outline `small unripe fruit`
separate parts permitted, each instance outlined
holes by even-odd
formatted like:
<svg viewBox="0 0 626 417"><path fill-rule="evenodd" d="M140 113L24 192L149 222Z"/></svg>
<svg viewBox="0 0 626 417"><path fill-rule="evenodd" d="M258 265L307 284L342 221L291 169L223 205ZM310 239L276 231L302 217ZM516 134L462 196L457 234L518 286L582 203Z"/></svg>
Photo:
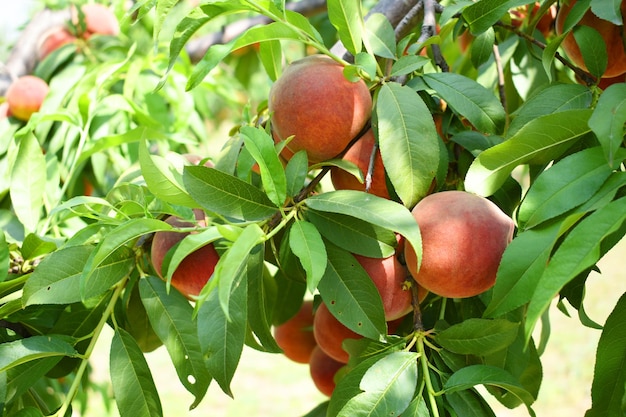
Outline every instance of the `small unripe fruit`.
<svg viewBox="0 0 626 417"><path fill-rule="evenodd" d="M429 195L421 200L413 209L412 213L419 226L422 239L422 251L421 268L417 269L417 257L414 248L407 242L405 249L405 258L407 267L417 283L430 291L443 297L460 298L475 296L494 286L497 272L503 252L512 239L515 223L496 204L485 198L463 191L444 191Z"/></svg>
<svg viewBox="0 0 626 417"><path fill-rule="evenodd" d="M27 75L19 78L12 83L7 90L6 95L6 100L8 104L9 110L12 116L23 121L28 121L33 113L38 112L42 104L49 91L49 85L42 79L31 75Z"/></svg>
<svg viewBox="0 0 626 417"><path fill-rule="evenodd" d="M188 298L192 298L199 295L200 292L212 275L216 265L219 260L219 255L212 243L208 244L191 253L184 258L177 267L171 278L171 285ZM161 278L165 278L165 271L162 272L163 262L167 253L171 248L182 240L188 233L164 231L159 231L154 235L151 247L151 262L155 271ZM169 224L175 227L194 227L193 223L184 221L174 216L170 216L165 221ZM204 213L200 210L194 210L199 225L204 225Z"/></svg>
<svg viewBox="0 0 626 417"><path fill-rule="evenodd" d="M313 302L310 300L305 300L296 315L274 328L274 337L279 347L283 349L284 355L288 358L298 363L309 363L310 358L313 350L317 344L313 334Z"/></svg>
<svg viewBox="0 0 626 417"><path fill-rule="evenodd" d="M268 105L271 116L272 129L276 140L284 140L293 135L283 155L288 160L293 153L305 149L311 163L317 163L333 158L342 152L353 138L363 129L370 117L372 108L372 99L368 88L364 81L351 82L343 74L344 67L327 56L319 55L311 55L294 62L288 66L270 90Z"/></svg>

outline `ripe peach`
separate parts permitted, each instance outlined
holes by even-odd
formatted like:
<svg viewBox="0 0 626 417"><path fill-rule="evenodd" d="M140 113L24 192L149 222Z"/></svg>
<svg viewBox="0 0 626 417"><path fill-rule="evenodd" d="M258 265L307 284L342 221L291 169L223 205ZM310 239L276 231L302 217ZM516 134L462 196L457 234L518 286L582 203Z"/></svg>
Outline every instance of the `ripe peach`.
<svg viewBox="0 0 626 417"><path fill-rule="evenodd" d="M313 333L318 347L328 355L335 360L342 363L348 363L349 357L348 352L343 349L343 342L347 339L360 339L364 337L349 329L336 319L330 311L325 303L321 303L315 312L313 326ZM387 322L388 330L388 334L393 334L404 318L400 317Z"/></svg>
<svg viewBox="0 0 626 417"><path fill-rule="evenodd" d="M63 26L62 26L52 28L42 36L42 40L38 47L38 56L39 60L42 60L54 51L65 45L76 41L76 37L72 34Z"/></svg>
<svg viewBox="0 0 626 417"><path fill-rule="evenodd" d="M335 377L337 373L345 364L335 360L326 354L323 350L318 347L315 347L311 355L309 364L311 377L315 385L321 393L327 396L331 396L336 386Z"/></svg>
<svg viewBox="0 0 626 417"><path fill-rule="evenodd" d="M405 249L405 258L407 267L417 282L429 291L444 297L463 298L477 295L494 286L497 271L503 252L512 238L514 230L514 222L496 205L488 199L463 191L443 191L426 196L413 208L412 213L420 228L422 239L422 252L421 268L417 271L417 258L414 248L407 242Z"/></svg>
<svg viewBox="0 0 626 417"><path fill-rule="evenodd" d="M308 363L312 352L317 344L313 334L313 302L310 300L305 300L302 305L297 314L285 322L279 325L274 328L274 337L277 343L283 350L286 357L298 363Z"/></svg>
<svg viewBox="0 0 626 417"><path fill-rule="evenodd" d="M193 252L183 259L173 274L171 281L171 285L184 295L190 298L197 296L213 274L214 269L219 259L219 255L212 244L208 244ZM169 231L160 231L155 233L151 247L151 262L154 269L160 278L164 278L163 262L167 252L189 234ZM184 221L174 216L169 216L165 221L169 224L175 227L194 227L194 223ZM197 221L197 225L205 225L204 213L200 210L194 210Z"/></svg>
<svg viewBox="0 0 626 417"><path fill-rule="evenodd" d="M349 354L343 348L342 344L345 339L360 339L362 336L354 332L338 321L328 308L325 303L321 303L316 310L314 318L313 331L315 339L319 348L325 352L329 356L338 362L347 363L349 359Z"/></svg>
<svg viewBox="0 0 626 417"><path fill-rule="evenodd" d="M371 115L372 101L369 90L364 81L351 82L343 74L344 67L327 56L319 55L311 55L291 63L271 88L269 96L268 107L271 114L272 129L277 140L284 140L293 135L295 136L287 146L288 151L284 153L285 158L302 149L307 150L310 163L317 163L333 158L342 152L353 138L363 129Z"/></svg>
<svg viewBox="0 0 626 417"><path fill-rule="evenodd" d="M370 129L358 140L354 143L344 155L343 159L353 163L362 171L364 179L368 171L371 155L375 145L375 137L372 129ZM372 174L371 185L369 191L372 194L380 197L389 199L390 197L387 187L383 162L379 149L376 149ZM366 187L366 182L362 183L352 174L338 167L331 167L331 180L334 187L338 190L347 189L365 191Z"/></svg>
<svg viewBox="0 0 626 417"><path fill-rule="evenodd" d="M42 104L49 91L49 85L42 79L32 75L21 76L11 84L7 90L6 95L6 100L8 104L10 113L15 117L23 121L28 121L33 113L38 112Z"/></svg>
<svg viewBox="0 0 626 417"><path fill-rule="evenodd" d="M111 9L101 4L94 3L91 3L80 6L83 14L84 14L84 32L79 34L82 38L87 39L94 34L117 36L120 32L119 22ZM80 21L78 12L75 7L72 7L72 21L74 25L79 26Z"/></svg>
<svg viewBox="0 0 626 417"><path fill-rule="evenodd" d="M386 320L390 321L406 315L412 310L412 298L410 289L404 288L406 275L406 270L398 260L395 254L386 258L375 258L367 257L355 254L354 256L370 277L379 291L383 304Z"/></svg>
<svg viewBox="0 0 626 417"><path fill-rule="evenodd" d="M589 9L577 24L590 27L598 31L604 40L607 49L608 63L605 73L601 76L604 78L611 78L626 73L626 46L623 29L623 26L614 24L610 22L599 18ZM587 70L582 57L580 49L572 33L566 36L561 45L566 54L575 65L585 70ZM576 0L572 0L568 3L562 3L558 11L556 19L556 33L561 36L565 22ZM622 0L621 9L622 15L626 15L626 0Z"/></svg>

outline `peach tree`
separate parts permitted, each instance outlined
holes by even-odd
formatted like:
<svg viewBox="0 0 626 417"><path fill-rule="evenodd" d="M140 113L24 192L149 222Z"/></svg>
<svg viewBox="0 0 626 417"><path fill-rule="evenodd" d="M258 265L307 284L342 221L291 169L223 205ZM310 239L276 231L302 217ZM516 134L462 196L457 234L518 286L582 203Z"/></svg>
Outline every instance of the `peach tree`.
<svg viewBox="0 0 626 417"><path fill-rule="evenodd" d="M576 312L581 324L600 331L588 417L625 414L626 297L621 296L604 324L585 314L585 282L600 260L626 233L624 158L625 76L603 78L612 48L625 39L604 39L602 28L580 23L587 12L603 24L623 28L620 1L490 0L468 1L244 0L200 1L164 0L114 1L106 3L120 25L119 33L82 36L89 22L80 2L50 1L41 21L35 17L9 55L0 82L1 95L17 76L31 74L45 80L50 89L41 107L25 122L8 114L0 120L0 410L4 416L65 416L85 409L95 384L90 377L90 360L105 328L113 329L109 367L114 400L121 416L163 416L161 401L144 355L156 349L166 349L182 385L194 398L191 409L202 402L212 382L228 395L245 346L276 356L299 348L299 362L309 362L317 386L330 397L306 416L494 416L485 394L510 408L525 407L530 416L542 382L541 352L549 338L547 315L553 305ZM475 220L474 204L449 204L422 214L447 227L430 232L414 215L428 198L452 192L481 199L498 216ZM62 27L74 37L40 59L35 49L43 42L42 21ZM445 266L428 278L460 292L447 293L419 278L434 259ZM488 285L473 293L464 292L462 280L476 271ZM568 57L560 45L574 36L581 57ZM273 90L287 74L304 75L281 92ZM557 34L553 19L565 2L569 13ZM215 255L188 259L209 246ZM296 64L313 58L310 71ZM178 282L193 279L194 292ZM492 232L505 230L497 246ZM583 57L584 69L571 63Z"/></svg>

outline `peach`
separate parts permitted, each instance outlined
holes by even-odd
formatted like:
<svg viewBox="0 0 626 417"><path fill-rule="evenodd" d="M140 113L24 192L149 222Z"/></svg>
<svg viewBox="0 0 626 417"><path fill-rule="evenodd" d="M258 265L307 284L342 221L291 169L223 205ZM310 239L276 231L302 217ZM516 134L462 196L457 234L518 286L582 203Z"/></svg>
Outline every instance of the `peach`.
<svg viewBox="0 0 626 417"><path fill-rule="evenodd" d="M271 116L271 123L274 135L277 140L284 140L293 135L294 137L287 146L284 156L288 159L291 154L303 149L308 153L310 163L318 163L338 156L364 127L370 118L372 107L372 99L366 83L362 80L355 82L349 81L343 74L344 66L324 55L310 55L294 62L289 65L271 88L269 96L268 106Z"/></svg>
<svg viewBox="0 0 626 417"><path fill-rule="evenodd" d="M284 355L288 358L298 363L308 363L312 352L317 344L313 334L313 302L310 300L305 300L296 315L274 328L274 337L279 347L283 349Z"/></svg>
<svg viewBox="0 0 626 417"><path fill-rule="evenodd" d="M313 331L316 342L320 349L329 356L338 362L347 363L349 359L349 354L343 348L342 344L345 339L360 339L362 336L354 332L338 321L328 308L325 303L321 303L318 307L314 317Z"/></svg>
<svg viewBox="0 0 626 417"><path fill-rule="evenodd" d="M359 335L348 328L340 322L335 317L330 311L325 303L321 303L315 312L313 326L313 333L318 346L322 351L335 360L342 363L348 363L349 357L348 352L343 349L343 342L347 339L360 339L364 337ZM403 320L403 316L387 322L388 330L388 334L393 334L397 329Z"/></svg>
<svg viewBox="0 0 626 417"><path fill-rule="evenodd" d="M385 317L386 321L394 320L407 314L412 310L412 298L410 289L405 288L406 269L398 260L395 254L386 258L375 258L367 257L355 254L354 256L370 277L377 288L382 300L385 313Z"/></svg>
<svg viewBox="0 0 626 417"><path fill-rule="evenodd" d="M120 28L118 20L112 10L102 4L90 3L79 7L84 15L84 32L78 34L85 39L87 39L94 34L117 36L120 32ZM72 23L78 27L80 22L79 15L75 7L72 7Z"/></svg>
<svg viewBox="0 0 626 417"><path fill-rule="evenodd" d="M623 26L614 24L608 21L599 18L589 9L577 24L590 27L598 31L604 40L607 49L608 63L606 70L601 78L612 78L620 75L626 73L626 45L623 30ZM572 33L569 33L562 42L561 46L571 61L577 66L585 70L587 70L579 47ZM565 22L576 0L572 0L568 3L562 3L558 11L556 19L556 33L561 36ZM626 0L621 1L621 9L622 15L626 16Z"/></svg>
<svg viewBox="0 0 626 417"><path fill-rule="evenodd" d="M211 276L219 259L219 255L212 243L208 244L187 255L178 266L172 276L171 281L171 285L188 298L192 298L198 295ZM151 263L157 275L163 279L165 275L162 269L164 259L168 251L190 233L166 231L160 231L155 233L152 241L151 250ZM192 227L198 225L205 225L204 214L201 210L194 210L197 220L196 224L184 221L174 216L169 216L165 221L169 224L175 227Z"/></svg>
<svg viewBox="0 0 626 417"><path fill-rule="evenodd" d="M49 85L42 79L32 75L25 75L15 80L8 88L6 94L6 101L8 104L9 110L12 116L23 121L28 121L33 113L38 112L43 102L49 91Z"/></svg>
<svg viewBox="0 0 626 417"><path fill-rule="evenodd" d="M323 350L318 347L315 347L311 355L309 365L311 377L315 385L320 392L327 396L331 396L336 386L335 377L337 373L345 364L335 360L326 354Z"/></svg>
<svg viewBox="0 0 626 417"><path fill-rule="evenodd" d="M422 251L421 268L417 269L417 254L408 241L404 248L406 264L415 281L429 291L444 297L463 298L477 295L494 286L497 272L503 252L512 239L514 230L514 221L495 204L486 198L466 192L453 190L434 193L425 197L413 208L412 213L420 228L422 239Z"/></svg>
<svg viewBox="0 0 626 417"><path fill-rule="evenodd" d="M59 26L50 29L42 36L42 40L38 47L38 56L39 60L42 60L54 51L65 45L76 41L76 37L72 34L63 26Z"/></svg>
<svg viewBox="0 0 626 417"><path fill-rule="evenodd" d="M375 137L372 129L370 129L358 140L352 145L344 155L342 159L354 163L362 173L364 179L367 174L375 144ZM387 188L385 172L380 150L376 149L372 174L371 185L369 191L372 194L389 200L390 196ZM335 189L339 190L346 189L366 191L366 182L362 183L352 174L338 167L331 167L331 181Z"/></svg>

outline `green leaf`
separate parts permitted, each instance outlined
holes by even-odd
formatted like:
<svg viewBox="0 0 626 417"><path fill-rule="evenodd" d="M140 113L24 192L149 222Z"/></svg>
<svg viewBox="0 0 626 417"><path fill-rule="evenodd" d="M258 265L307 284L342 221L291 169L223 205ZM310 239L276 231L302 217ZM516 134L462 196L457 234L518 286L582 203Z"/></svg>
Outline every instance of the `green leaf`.
<svg viewBox="0 0 626 417"><path fill-rule="evenodd" d="M277 207L272 202L267 195L257 188L235 177L212 168L200 166L189 166L184 169L183 177L184 183L191 196L204 208L211 212L216 213L228 218L247 221L257 221L266 219L277 213Z"/></svg>
<svg viewBox="0 0 626 417"><path fill-rule="evenodd" d="M579 47L587 71L598 78L604 74L607 68L608 63L607 48L603 36L595 29L591 27L583 25L577 25L573 30L573 35Z"/></svg>
<svg viewBox="0 0 626 417"><path fill-rule="evenodd" d="M412 55L404 55L394 62L392 66L390 76L392 77L396 77L409 74L420 69L430 62L430 59L422 56Z"/></svg>
<svg viewBox="0 0 626 417"><path fill-rule="evenodd" d="M13 417L44 417L44 415L40 409L39 408L31 407L25 407L17 412L16 414L12 414Z"/></svg>
<svg viewBox="0 0 626 417"><path fill-rule="evenodd" d="M10 255L9 248L7 244L4 231L0 235L0 282L4 282L7 278L10 264Z"/></svg>
<svg viewBox="0 0 626 417"><path fill-rule="evenodd" d="M52 356L26 362L10 369L6 372L0 373L0 380L6 377L6 392L7 396L2 398L5 404L10 404L27 392L41 380L55 365L65 357L59 356Z"/></svg>
<svg viewBox="0 0 626 417"><path fill-rule="evenodd" d="M325 272L318 286L319 293L331 313L344 325L356 333L374 340L379 340L386 332L386 325L383 306L380 294L368 274L351 254L330 244L327 244L328 262Z"/></svg>
<svg viewBox="0 0 626 417"><path fill-rule="evenodd" d="M615 25L622 26L623 24L623 17L620 8L621 4L621 0L591 0L591 11L597 16L602 19L609 21Z"/></svg>
<svg viewBox="0 0 626 417"><path fill-rule="evenodd" d="M110 369L111 381L116 402L121 417L152 416L158 417L163 415L160 399L149 368L145 358L135 341L125 330L118 328L113 337L110 352Z"/></svg>
<svg viewBox="0 0 626 417"><path fill-rule="evenodd" d="M22 244L21 251L21 256L26 260L33 260L41 256L51 253L57 249L57 245L53 242L48 241L41 238L35 234L30 233L26 236ZM0 242L4 243L4 234L0 238Z"/></svg>
<svg viewBox="0 0 626 417"><path fill-rule="evenodd" d="M271 81L275 81L280 77L282 68L282 61L283 55L280 41L273 40L275 41L265 41L260 43L259 50L259 56L265 70Z"/></svg>
<svg viewBox="0 0 626 417"><path fill-rule="evenodd" d="M202 351L206 359L206 365L210 375L217 381L223 391L232 397L230 385L240 359L243 349L247 327L246 323L247 311L247 284L243 282L235 288L231 295L230 303L231 307L229 320L225 314L220 302L217 291L212 291L205 302L200 306L197 317L197 330ZM244 275L242 282L246 279Z"/></svg>
<svg viewBox="0 0 626 417"><path fill-rule="evenodd" d="M518 226L522 229L532 228L550 219L562 214L586 201L597 192L613 171L606 161L603 151L600 147L592 147L565 157L540 174L528 191L519 208L518 219ZM618 163L625 158L626 154L622 153L617 161Z"/></svg>
<svg viewBox="0 0 626 417"><path fill-rule="evenodd" d="M292 197L297 195L301 191L305 184L308 172L308 156L305 150L300 150L293 155L288 162L285 169L285 173L287 184L287 194Z"/></svg>
<svg viewBox="0 0 626 417"><path fill-rule="evenodd" d="M405 411L411 402L418 380L417 359L419 354L415 352L394 352L384 357L372 365L365 374L359 385L362 392L349 400L339 413L337 417L358 417L362 416L373 417L394 416L399 415Z"/></svg>
<svg viewBox="0 0 626 417"><path fill-rule="evenodd" d="M258 245L249 255L246 270L248 290L248 301L247 305L248 313L248 323L250 328L255 335L263 349L268 352L277 353L283 352L275 340L272 333L271 327L273 315L273 307L277 302L277 284L275 279L264 265L264 248Z"/></svg>
<svg viewBox="0 0 626 417"><path fill-rule="evenodd" d="M395 233L387 229L384 229L373 224L347 215L313 210L306 211L306 219L314 225L322 236L334 244L352 253L374 258L385 258L395 254L395 247L397 243Z"/></svg>
<svg viewBox="0 0 626 417"><path fill-rule="evenodd" d="M464 117L481 132L493 134L497 134L503 131L505 120L505 111L497 97L489 90L475 81L465 76L459 74L449 73L435 73L423 75L423 79L429 87L435 90L448 104L454 112Z"/></svg>
<svg viewBox="0 0 626 417"><path fill-rule="evenodd" d="M486 31L475 37L470 47L470 56L472 63L475 68L479 68L483 64L488 61L493 53L493 47L495 43L495 32L492 28L488 28Z"/></svg>
<svg viewBox="0 0 626 417"><path fill-rule="evenodd" d="M601 250L608 250L606 242L615 243L613 239L606 239L621 228L626 218L626 198L620 198L597 210L581 221L566 237L552 257L545 270L528 306L525 327L526 340L528 340L536 323L558 293L562 287L582 272L595 265L601 255Z"/></svg>
<svg viewBox="0 0 626 417"><path fill-rule="evenodd" d="M211 380L206 369L197 334L196 322L192 319L193 313L193 308L182 294L175 292L168 293L165 283L161 279L150 276L139 281L139 287L141 299L153 329L166 347L181 383L195 398L189 409L193 409L198 405L206 393Z"/></svg>
<svg viewBox="0 0 626 417"><path fill-rule="evenodd" d="M277 206L281 206L285 203L287 186L285 172L283 166L275 149L273 140L265 131L249 126L244 126L239 130L243 137L246 148L257 162L259 167L264 188L270 200Z"/></svg>
<svg viewBox="0 0 626 417"><path fill-rule="evenodd" d="M289 243L292 251L299 259L307 275L307 286L310 292L314 292L325 271L327 263L326 250L321 236L313 224L302 220L298 220L293 223L289 230Z"/></svg>
<svg viewBox="0 0 626 417"><path fill-rule="evenodd" d="M101 295L127 275L135 265L134 255L128 248L122 248L115 251L103 262L94 267L90 272L92 278L85 288L84 294L81 293L81 281L85 266L94 250L93 246L70 246L56 251L49 255L40 263L24 286L23 299L24 306L39 304L70 304L87 299Z"/></svg>
<svg viewBox="0 0 626 417"><path fill-rule="evenodd" d="M446 394L460 391L468 389L478 385L493 385L508 391L520 399L526 405L529 412L533 417L535 415L530 406L534 401L533 397L510 373L503 369L494 366L482 365L470 365L460 369L450 376L450 377L445 383L443 388Z"/></svg>
<svg viewBox="0 0 626 417"><path fill-rule="evenodd" d="M328 417L336 417L338 414L350 400L362 392L360 388L360 383L364 376L371 367L372 366L383 357L382 353L374 356L366 358L351 369L338 381L331 397L327 413Z"/></svg>
<svg viewBox="0 0 626 417"><path fill-rule="evenodd" d="M618 149L622 146L624 134L624 125L626 122L626 84L622 83L618 83L610 86L601 94L597 104L589 120L589 126L595 134L604 150L605 157L611 167L615 167L617 162L615 159Z"/></svg>
<svg viewBox="0 0 626 417"><path fill-rule="evenodd" d="M417 223L408 209L401 204L366 193L352 190L339 190L316 195L309 197L304 201L307 207L318 211L342 214L354 217L382 228L396 232L404 236L416 251L418 258L421 258L421 237Z"/></svg>
<svg viewBox="0 0 626 417"><path fill-rule="evenodd" d="M433 119L426 105L417 93L408 87L393 82L384 84L379 91L374 111L375 122L374 126L386 172L396 192L406 207L412 207L423 197L427 194L436 175L439 163L439 139Z"/></svg>
<svg viewBox="0 0 626 417"><path fill-rule="evenodd" d="M482 315L487 318L497 317L515 309L530 301L533 293L544 271L560 231L560 223L555 222L544 227L540 227L519 233L507 247L504 252L497 273L496 282L493 288L491 301Z"/></svg>
<svg viewBox="0 0 626 417"><path fill-rule="evenodd" d="M548 86L529 98L511 116L511 122L507 131L507 137L511 137L529 122L539 117L567 110L589 108L592 100L592 94L589 88L579 84L565 84L559 83Z"/></svg>
<svg viewBox="0 0 626 417"><path fill-rule="evenodd" d="M364 43L369 54L384 58L395 59L396 41L396 37L394 29L389 20L383 13L371 13L365 22Z"/></svg>
<svg viewBox="0 0 626 417"><path fill-rule="evenodd" d="M472 388L467 390L459 391L445 394L445 399L457 415L465 417L496 417L493 411L482 395ZM426 413L425 417L429 415Z"/></svg>
<svg viewBox="0 0 626 417"><path fill-rule="evenodd" d="M50 357L76 357L78 354L72 345L73 339L67 336L55 335L43 335L41 336L31 336L27 338L0 344L0 372L4 372L19 365L38 359Z"/></svg>
<svg viewBox="0 0 626 417"><path fill-rule="evenodd" d="M329 404L329 401L325 401L316 406L315 408L302 417L327 417L327 412Z"/></svg>
<svg viewBox="0 0 626 417"><path fill-rule="evenodd" d="M328 17L331 23L336 29L340 40L347 50L353 55L359 54L362 48L363 24L363 17L361 9L361 2L356 0L329 0L327 3Z"/></svg>
<svg viewBox="0 0 626 417"><path fill-rule="evenodd" d="M618 301L615 307L607 319L598 343L592 388L592 408L586 412L585 417L598 417L623 415L626 381L626 328L624 324L626 317L626 293Z"/></svg>
<svg viewBox="0 0 626 417"><path fill-rule="evenodd" d="M514 323L504 319L487 319L471 318L450 327L437 333L435 339L442 347L455 353L472 355L485 356L506 348L515 340L518 333L519 323Z"/></svg>
<svg viewBox="0 0 626 417"><path fill-rule="evenodd" d="M592 110L583 109L581 110L569 110L540 117L529 122L514 135L504 142L484 151L472 162L466 176L465 183L466 190L483 196L488 196L492 194L504 183L515 167L528 163L546 163L559 156L577 141L590 132L588 121Z"/></svg>
<svg viewBox="0 0 626 417"><path fill-rule="evenodd" d="M529 2L525 0L510 0L506 1L498 0L481 0L463 9L462 14L463 18L468 24L473 35L478 35L491 27L507 13L509 9L528 4Z"/></svg>
<svg viewBox="0 0 626 417"><path fill-rule="evenodd" d="M35 136L31 133L21 136L15 161L11 170L10 189L9 189L12 208L20 222L23 224L26 231L35 231L42 214L43 200L47 178L45 157L40 144Z"/></svg>
<svg viewBox="0 0 626 417"><path fill-rule="evenodd" d="M182 174L182 170L177 170L172 163L160 156L156 155L150 155L148 150L146 140L141 140L139 148L139 159L142 175L149 190L158 198L169 203L194 208L197 204L186 191L183 185Z"/></svg>
<svg viewBox="0 0 626 417"><path fill-rule="evenodd" d="M174 34L170 43L169 60L168 67L162 79L161 84L166 81L166 76L172 69L179 58L179 56L186 44L199 29L213 19L219 16L240 11L250 10L251 6L246 2L238 0L225 0L205 4L190 11L188 15L181 20L177 25Z"/></svg>
<svg viewBox="0 0 626 417"><path fill-rule="evenodd" d="M245 278L245 271L248 261L248 257L252 253L254 248L260 245L263 240L264 233L260 227L256 224L251 224L244 228L240 235L230 248L221 256L215 268L213 277L211 281L217 282L219 294L219 299L224 313L229 320L232 312L230 302L237 287L243 285L242 282Z"/></svg>

